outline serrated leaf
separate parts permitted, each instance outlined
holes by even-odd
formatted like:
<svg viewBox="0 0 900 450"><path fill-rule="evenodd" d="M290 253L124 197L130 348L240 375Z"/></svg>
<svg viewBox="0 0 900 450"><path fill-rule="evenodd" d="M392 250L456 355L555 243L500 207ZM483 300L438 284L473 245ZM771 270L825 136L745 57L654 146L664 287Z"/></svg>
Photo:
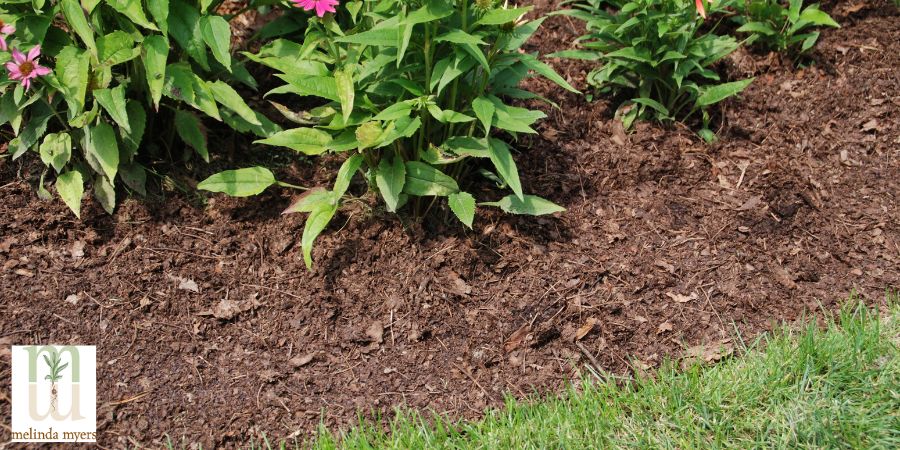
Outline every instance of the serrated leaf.
<svg viewBox="0 0 900 450"><path fill-rule="evenodd" d="M146 2L147 8L163 35L168 35L169 0L149 0Z"/></svg>
<svg viewBox="0 0 900 450"><path fill-rule="evenodd" d="M495 108L494 104L484 97L479 97L473 100L472 105L473 110L480 121L485 130L486 135L490 134Z"/></svg>
<svg viewBox="0 0 900 450"><path fill-rule="evenodd" d="M144 12L141 0L106 0L107 4L130 19L131 21L140 26L154 31L158 31L160 30L149 21ZM149 3L154 2L158 0L151 0Z"/></svg>
<svg viewBox="0 0 900 450"><path fill-rule="evenodd" d="M400 198L406 181L406 168L402 159L395 155L389 159L385 155L381 158L376 175L376 183L381 193L390 212L396 212L400 202Z"/></svg>
<svg viewBox="0 0 900 450"><path fill-rule="evenodd" d="M203 190L224 193L233 197L247 197L257 195L261 193L276 182L275 178L271 171L263 167L256 167L224 171L213 175L199 183L197 188Z"/></svg>
<svg viewBox="0 0 900 450"><path fill-rule="evenodd" d="M532 215L536 216L556 213L566 211L561 206L537 196L527 195L521 200L514 195L510 195L497 202L485 202L480 204L499 207L503 210L508 213L524 215Z"/></svg>
<svg viewBox="0 0 900 450"><path fill-rule="evenodd" d="M353 111L355 98L355 92L352 68L346 68L334 71L334 76L336 84L337 94L340 101L344 122L348 121Z"/></svg>
<svg viewBox="0 0 900 450"><path fill-rule="evenodd" d="M143 58L148 86L153 104L156 110L158 110L166 81L166 68L169 51L169 46L168 41L165 37L158 35L154 35L146 37L142 46Z"/></svg>
<svg viewBox="0 0 900 450"><path fill-rule="evenodd" d="M72 143L71 136L67 133L52 133L45 136L40 146L39 151L42 162L48 166L53 168L59 174L71 158Z"/></svg>
<svg viewBox="0 0 900 450"><path fill-rule="evenodd" d="M449 195L448 200L450 208L459 220L471 229L473 224L476 204L474 197L470 194L466 192L457 192Z"/></svg>
<svg viewBox="0 0 900 450"><path fill-rule="evenodd" d="M83 178L80 171L72 170L60 175L57 179L55 184L57 191L64 202L77 217L80 218L80 209L82 197L84 193L84 185Z"/></svg>
<svg viewBox="0 0 900 450"><path fill-rule="evenodd" d="M206 15L200 19L200 29L203 40L211 50L215 58L226 68L230 71L231 63L230 45L231 35L231 29L229 24L223 17Z"/></svg>
<svg viewBox="0 0 900 450"><path fill-rule="evenodd" d="M76 47L70 46L63 48L57 56L55 72L63 91L65 100L69 107L69 117L77 116L83 112L85 104L85 99L89 80L90 54Z"/></svg>
<svg viewBox="0 0 900 450"><path fill-rule="evenodd" d="M109 115L126 133L130 133L131 129L127 111L124 86L120 85L115 88L109 89L99 89L92 91L94 98Z"/></svg>
<svg viewBox="0 0 900 450"><path fill-rule="evenodd" d="M104 176L99 175L94 178L93 185L93 189L94 197L108 214L113 214L116 202L115 188Z"/></svg>
<svg viewBox="0 0 900 450"><path fill-rule="evenodd" d="M175 125L177 133L182 140L189 145L207 162L209 162L209 154L208 150L206 130L197 116L189 112L180 110L176 110L175 117Z"/></svg>
<svg viewBox="0 0 900 450"><path fill-rule="evenodd" d="M190 3L185 0L171 0L169 23L169 30L170 34L186 53L200 65L205 71L209 69L206 47L201 29L201 17L196 5Z"/></svg>
<svg viewBox="0 0 900 450"><path fill-rule="evenodd" d="M78 0L61 0L59 5L62 12L65 17L67 24L82 40L93 55L97 57L97 49L93 31Z"/></svg>
<svg viewBox="0 0 900 450"><path fill-rule="evenodd" d="M85 139L86 143L85 148L87 154L95 159L99 164L103 174L111 181L115 179L119 163L119 151L115 131L109 124L102 122L87 129Z"/></svg>
<svg viewBox="0 0 900 450"><path fill-rule="evenodd" d="M135 163L121 164L119 170L119 176L128 188L129 188L143 196L146 196L146 172L140 164Z"/></svg>
<svg viewBox="0 0 900 450"><path fill-rule="evenodd" d="M419 196L446 196L460 191L457 182L449 176L425 163L413 161L405 162L406 172L406 179L403 192L407 194Z"/></svg>

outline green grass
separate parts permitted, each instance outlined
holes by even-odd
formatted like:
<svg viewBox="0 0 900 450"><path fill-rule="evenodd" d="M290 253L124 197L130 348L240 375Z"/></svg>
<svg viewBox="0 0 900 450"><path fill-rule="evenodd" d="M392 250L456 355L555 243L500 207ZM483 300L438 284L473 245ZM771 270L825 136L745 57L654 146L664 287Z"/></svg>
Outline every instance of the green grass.
<svg viewBox="0 0 900 450"><path fill-rule="evenodd" d="M886 310L878 311L862 307L846 308L837 318L825 317L824 324L785 328L740 350L741 355L713 366L696 366L680 371L670 363L649 378L624 382L597 375L557 397L525 403L510 400L504 409L491 411L481 421L454 423L439 418L426 420L413 413L403 413L391 422L389 433L365 423L341 435L322 429L316 441L304 444L290 443L279 448L352 449L387 448L407 449L436 448L482 448L486 449L555 448L575 449L586 448L788 448L900 448L900 362L897 355L900 342L900 306L895 295ZM261 448L271 448L267 441Z"/></svg>

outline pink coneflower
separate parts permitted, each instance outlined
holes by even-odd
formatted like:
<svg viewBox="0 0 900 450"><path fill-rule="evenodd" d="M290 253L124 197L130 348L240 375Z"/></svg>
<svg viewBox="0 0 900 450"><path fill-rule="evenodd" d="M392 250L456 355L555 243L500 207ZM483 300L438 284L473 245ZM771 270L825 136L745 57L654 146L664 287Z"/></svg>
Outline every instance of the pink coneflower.
<svg viewBox="0 0 900 450"><path fill-rule="evenodd" d="M12 34L17 30L13 25L4 23L1 19L0 21L0 50L4 51L8 51L8 45L5 38Z"/></svg>
<svg viewBox="0 0 900 450"><path fill-rule="evenodd" d="M309 11L315 9L318 17L323 17L326 12L336 13L335 6L339 4L339 0L291 0L296 6L301 7L306 11Z"/></svg>
<svg viewBox="0 0 900 450"><path fill-rule="evenodd" d="M51 70L40 65L37 60L40 55L40 45L37 45L28 52L27 56L15 48L12 53L13 60L7 63L6 66L11 80L21 81L26 90L30 88L31 82L35 78L49 74Z"/></svg>

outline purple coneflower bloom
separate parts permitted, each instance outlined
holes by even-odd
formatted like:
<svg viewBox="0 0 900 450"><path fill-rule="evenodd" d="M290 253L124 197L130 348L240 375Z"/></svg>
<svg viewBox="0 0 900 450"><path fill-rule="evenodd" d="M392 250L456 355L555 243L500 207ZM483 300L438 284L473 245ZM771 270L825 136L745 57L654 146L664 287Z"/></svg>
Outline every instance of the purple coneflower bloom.
<svg viewBox="0 0 900 450"><path fill-rule="evenodd" d="M13 60L6 63L6 68L9 73L10 80L20 81L26 90L30 88L32 80L40 76L48 75L51 71L49 68L41 66L37 60L40 55L40 44L30 50L27 55L15 48L12 53Z"/></svg>
<svg viewBox="0 0 900 450"><path fill-rule="evenodd" d="M4 51L8 51L8 45L5 38L12 34L17 30L13 25L4 23L1 19L0 21L0 50Z"/></svg>
<svg viewBox="0 0 900 450"><path fill-rule="evenodd" d="M336 13L335 6L339 4L339 0L291 0L296 6L301 7L305 10L308 11L315 9L317 16L322 18L326 12Z"/></svg>

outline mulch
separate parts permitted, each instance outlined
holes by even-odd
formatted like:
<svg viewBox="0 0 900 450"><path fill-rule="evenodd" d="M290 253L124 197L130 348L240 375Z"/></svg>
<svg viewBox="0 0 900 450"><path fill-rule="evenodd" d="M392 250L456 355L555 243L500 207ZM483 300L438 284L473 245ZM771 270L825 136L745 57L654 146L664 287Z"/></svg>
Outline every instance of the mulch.
<svg viewBox="0 0 900 450"><path fill-rule="evenodd" d="M213 448L236 447L256 438L311 437L320 423L338 430L355 424L358 416L390 418L398 406L455 418L477 418L509 394L519 397L553 392L584 376L586 364L620 375L646 371L671 358L692 355L714 362L738 346L735 335L750 339L780 323L837 308L851 292L871 303L883 302L886 289L900 288L900 17L889 1L869 0L856 10L839 1L831 10L843 28L825 31L806 68L786 66L765 55L743 51L721 67L731 77L757 76L746 92L720 108L720 141L707 146L689 128L641 123L627 134L612 117L615 106L604 99L591 103L536 79L528 87L558 103L535 136L516 143L525 190L546 197L568 208L559 217L523 218L486 210L476 217L474 231L462 228L439 209L421 225L382 212L366 199L341 211L316 246L314 272L304 268L299 242L304 217L279 215L291 193L274 189L257 198L234 199L213 195L204 206L193 195L162 191L149 199L127 199L111 217L90 200L77 221L60 201L40 202L31 186L40 174L39 162L0 160L0 344L68 343L98 346L98 430L102 447L161 446L167 436ZM548 19L529 51L549 52L565 48L581 30L564 17ZM280 171L288 182L327 183L334 169L295 159ZM552 60L557 70L581 89L590 64ZM9 423L7 392L2 392L0 411ZM0 379L9 380L8 354L3 356ZM480 199L498 195L483 185Z"/></svg>

